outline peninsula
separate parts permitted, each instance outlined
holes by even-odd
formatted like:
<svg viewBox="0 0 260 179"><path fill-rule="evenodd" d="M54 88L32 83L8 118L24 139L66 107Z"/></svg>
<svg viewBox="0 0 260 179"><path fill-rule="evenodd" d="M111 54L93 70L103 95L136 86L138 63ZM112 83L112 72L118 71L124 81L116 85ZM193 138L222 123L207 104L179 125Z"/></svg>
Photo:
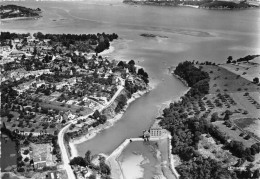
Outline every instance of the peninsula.
<svg viewBox="0 0 260 179"><path fill-rule="evenodd" d="M12 19L16 19L33 18L39 18L41 13L41 9L40 8L34 9L29 8L21 6L15 5L1 5L0 10L0 16L1 20Z"/></svg>
<svg viewBox="0 0 260 179"><path fill-rule="evenodd" d="M150 0L125 0L122 2L129 4L131 4L136 5L134 4L147 5L166 6L184 6L197 8L214 9L223 9L227 10L238 9L244 9L252 7L259 7L260 3L255 1L227 1L218 0L216 1L212 0L208 0L188 1L183 1L171 0L167 1L163 0L156 1Z"/></svg>

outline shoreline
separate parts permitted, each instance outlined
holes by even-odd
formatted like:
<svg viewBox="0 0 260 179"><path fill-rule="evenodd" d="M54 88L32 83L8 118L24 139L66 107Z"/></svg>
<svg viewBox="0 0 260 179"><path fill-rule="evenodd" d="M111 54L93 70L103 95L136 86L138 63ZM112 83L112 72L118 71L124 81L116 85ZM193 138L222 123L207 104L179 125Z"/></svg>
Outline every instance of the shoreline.
<svg viewBox="0 0 260 179"><path fill-rule="evenodd" d="M139 5L155 6L172 7L189 7L199 9L216 10L242 10L255 8L259 8L260 6L259 4L255 5L250 4L249 3L247 7L238 7L230 8L232 7L226 8L225 6L221 6L221 5L217 7L206 7L202 5L193 5L185 4L187 5L181 4L180 4L170 1L161 2L157 1L147 1L143 0L139 1L135 0L134 1L130 0L124 0L123 3L136 6Z"/></svg>
<svg viewBox="0 0 260 179"><path fill-rule="evenodd" d="M99 53L98 55L104 56L107 57L104 55L107 55L114 52L115 51L115 47L113 46L114 42L113 40L111 43L110 41L110 44L109 49L107 49Z"/></svg>
<svg viewBox="0 0 260 179"><path fill-rule="evenodd" d="M201 7L198 5L194 5L182 4L177 5L180 7L187 7L196 8L197 9Z"/></svg>
<svg viewBox="0 0 260 179"><path fill-rule="evenodd" d="M185 80L179 76L177 75L173 72L172 75L173 73L173 77L174 76L182 82L185 86L189 87L189 86Z"/></svg>
<svg viewBox="0 0 260 179"><path fill-rule="evenodd" d="M36 16L34 17L19 17L9 18L1 19L0 21L2 22L6 21L19 20L29 20L38 19L42 16Z"/></svg>
<svg viewBox="0 0 260 179"><path fill-rule="evenodd" d="M117 121L121 119L124 114L125 111L129 106L132 102L141 97L145 94L149 92L155 88L153 86L149 86L147 90L141 91L136 92L138 93L133 94L131 98L129 99L128 100L126 105L122 111L117 114L112 118L108 119L106 123L97 128L92 130L87 134L71 141L69 142L69 146L71 150L71 154L70 158L75 158L73 157L79 156L76 146L76 145L87 141L95 137L96 135L104 130L109 128L113 126Z"/></svg>

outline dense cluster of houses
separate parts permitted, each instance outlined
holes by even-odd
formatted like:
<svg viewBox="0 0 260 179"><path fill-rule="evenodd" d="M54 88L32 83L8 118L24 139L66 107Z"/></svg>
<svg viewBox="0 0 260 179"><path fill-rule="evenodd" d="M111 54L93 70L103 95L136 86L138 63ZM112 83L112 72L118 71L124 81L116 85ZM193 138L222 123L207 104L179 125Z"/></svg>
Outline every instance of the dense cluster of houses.
<svg viewBox="0 0 260 179"><path fill-rule="evenodd" d="M18 93L18 101L27 102L26 106L13 102L12 110L19 112L23 111L23 116L30 119L31 122L36 121L42 123L48 123L52 125L56 123L60 123L75 119L79 115L78 110L76 112L70 109L89 109L94 110L99 109L105 106L113 96L120 86L125 86L124 81L128 80L129 83L133 83L141 86L146 87L141 78L131 74L127 68L118 68L116 60L110 61L92 53L85 53L77 51L72 51L58 42L53 42L49 39L44 39L40 40L30 35L24 38L6 39L0 49L1 84L15 83L12 88ZM33 135L37 136L39 132L34 132ZM18 122L21 119L17 118ZM24 132L30 132L25 130Z"/></svg>
<svg viewBox="0 0 260 179"><path fill-rule="evenodd" d="M9 39L1 42L0 55L1 85L8 86L3 92L5 97L12 93L12 97L4 99L2 107L6 116L4 121L7 127L13 129L15 133L26 138L30 138L30 144L20 148L20 152L23 162L36 169L40 169L54 165L51 152L54 150L50 148L52 141L50 136L57 136L59 129L70 120L79 119L75 125L69 129L72 139L78 136L99 128L106 120L106 116L79 118L88 114L92 111L98 111L109 105L117 92L123 89L127 82L129 86L133 86L137 85L139 89L146 89L147 85L137 73L130 73L126 63L124 63L126 67L122 67L114 60L109 60L93 53L88 53L72 50L65 46L61 43L52 41L48 39L38 39L29 35L29 37ZM79 167L74 170L78 178L85 178L89 176L91 172L86 168ZM42 144L40 140L46 136L45 144ZM51 177L56 174L50 174Z"/></svg>

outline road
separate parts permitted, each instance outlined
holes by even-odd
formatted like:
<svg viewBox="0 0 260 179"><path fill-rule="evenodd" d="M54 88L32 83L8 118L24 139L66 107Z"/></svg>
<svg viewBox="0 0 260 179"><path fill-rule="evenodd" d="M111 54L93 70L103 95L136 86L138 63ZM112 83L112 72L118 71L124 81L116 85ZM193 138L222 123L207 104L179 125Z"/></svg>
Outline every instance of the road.
<svg viewBox="0 0 260 179"><path fill-rule="evenodd" d="M65 133L69 128L71 124L76 124L78 119L86 118L86 117L91 114L87 114L89 115L81 116L73 120L68 122L65 127L63 127L60 131L58 135L58 144L60 148L62 160L63 162L63 167L66 171L67 173L68 179L76 179L76 178L72 169L69 163L70 161L69 157L67 153L64 141L64 135ZM105 109L111 105L121 92L124 88L124 80L120 78L121 85L119 86L117 91L107 104L99 110L101 111Z"/></svg>
<svg viewBox="0 0 260 179"><path fill-rule="evenodd" d="M67 124L64 128L62 128L58 135L58 143L60 148L63 164L63 166L67 173L68 179L76 179L76 178L70 165L69 164L70 160L69 159L69 155L68 157L64 141L64 135L65 133L72 123Z"/></svg>

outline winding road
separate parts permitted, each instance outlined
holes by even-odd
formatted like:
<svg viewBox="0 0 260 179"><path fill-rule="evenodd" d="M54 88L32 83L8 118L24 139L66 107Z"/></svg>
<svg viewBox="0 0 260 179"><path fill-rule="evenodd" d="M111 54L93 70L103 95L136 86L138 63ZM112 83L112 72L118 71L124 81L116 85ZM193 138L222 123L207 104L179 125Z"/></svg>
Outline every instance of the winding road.
<svg viewBox="0 0 260 179"><path fill-rule="evenodd" d="M67 173L68 179L76 179L76 178L72 169L69 163L70 161L68 154L66 150L64 139L64 135L65 133L69 128L71 124L76 124L78 119L86 118L86 117L91 114L87 114L89 115L81 116L75 119L68 122L66 126L61 129L58 135L58 144L60 148L63 164L63 168L65 169ZM124 80L121 78L119 78L121 83L121 85L119 86L117 91L107 104L100 109L101 112L103 110L110 106L122 91L124 88Z"/></svg>

